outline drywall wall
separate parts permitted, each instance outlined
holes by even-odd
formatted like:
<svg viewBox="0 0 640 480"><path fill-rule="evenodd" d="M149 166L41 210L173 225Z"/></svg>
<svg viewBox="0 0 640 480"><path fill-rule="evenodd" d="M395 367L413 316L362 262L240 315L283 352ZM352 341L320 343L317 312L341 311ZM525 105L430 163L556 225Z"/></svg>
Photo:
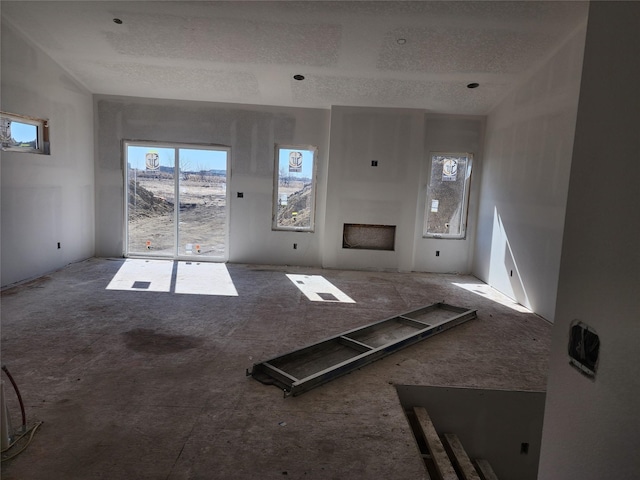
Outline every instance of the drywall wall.
<svg viewBox="0 0 640 480"><path fill-rule="evenodd" d="M425 153L420 175L420 190L418 196L414 243L415 247L413 267L414 271L445 273L470 273L472 265L472 256L476 226L482 159L485 117L473 117L426 114L425 121ZM473 160L466 234L465 239L439 239L423 237L427 189L430 177L430 159L433 152L456 152L473 154Z"/></svg>
<svg viewBox="0 0 640 480"><path fill-rule="evenodd" d="M425 407L436 429L439 434L452 433L457 435L470 458L488 460L499 479L535 480L537 476L543 420L545 399L545 392L496 390L469 388L426 386L398 385L396 389L402 406L406 411L418 406Z"/></svg>
<svg viewBox="0 0 640 480"><path fill-rule="evenodd" d="M473 266L473 274L492 286L550 321L554 318L558 272L580 79L585 30L583 25L543 64L537 68L489 114L487 121L484 158L481 176L478 224Z"/></svg>
<svg viewBox="0 0 640 480"><path fill-rule="evenodd" d="M87 91L46 55L3 20L1 36L2 45L1 70L1 109L7 112L49 119L50 156L18 152L1 152L1 282L2 286L38 276L94 255L94 175L93 152L93 106L91 94Z"/></svg>
<svg viewBox="0 0 640 480"><path fill-rule="evenodd" d="M231 147L229 262L285 264L379 270L469 272L471 233L466 240L437 241L443 257L436 263L425 260L434 248L422 235L425 195L429 164L424 148L474 152L478 170L484 118L424 114L423 110L335 107L330 111L324 110L192 102L95 95L96 175L96 255L101 256L121 256L124 252L124 175L121 149L123 140L134 140L222 145ZM318 164L316 190L316 227L314 233L271 231L274 155L274 145L278 144L314 145L318 147ZM389 251L342 249L342 232L344 223L396 226L395 250ZM378 167L371 167L371 160L378 160ZM472 196L477 194L473 185Z"/></svg>
<svg viewBox="0 0 640 480"><path fill-rule="evenodd" d="M423 110L344 107L333 107L331 111L331 129L329 171L327 190L327 213L322 266L330 268L377 269L409 271L413 268L413 252L416 206L419 190L420 173L424 163L424 114ZM395 247L394 251L363 250L343 247L343 224L396 225ZM377 166L372 166L372 161L378 161Z"/></svg>
<svg viewBox="0 0 640 480"><path fill-rule="evenodd" d="M640 253L637 242L640 237L640 190L637 185L640 174L640 98L638 94L640 79L640 2L592 2L590 8L564 233L557 300L556 319L553 330L539 478L543 480L567 479L596 480L607 478L622 480L636 479L640 470L640 457L637 452L640 435L639 405L640 383L637 366L640 362ZM600 338L599 362L595 379L587 378L569 365L567 351L570 324L575 318L594 328Z"/></svg>
<svg viewBox="0 0 640 480"><path fill-rule="evenodd" d="M473 179L472 184L468 234L465 240L426 239L422 237L427 185L429 180L430 152L441 151L474 153L476 162L474 168L480 170L485 117L426 114L424 110L350 107L333 107L331 111L331 126L329 172L327 188L327 215L323 253L323 267L330 268L375 269L405 271L455 272L466 273L470 272L478 183ZM394 251L385 251L342 247L344 224L391 225L396 226ZM437 258L435 250L441 251Z"/></svg>
<svg viewBox="0 0 640 480"><path fill-rule="evenodd" d="M96 158L96 255L101 256L122 256L124 252L124 174L121 148L123 140L132 140L224 145L231 148L231 176L227 188L231 190L229 245L229 261L242 263L287 264L319 266L326 190L329 120L329 110L287 108L101 96L97 95L95 99L97 151ZM316 197L316 232L271 231L271 225L275 144L318 146ZM243 198L236 197L238 192L243 192Z"/></svg>

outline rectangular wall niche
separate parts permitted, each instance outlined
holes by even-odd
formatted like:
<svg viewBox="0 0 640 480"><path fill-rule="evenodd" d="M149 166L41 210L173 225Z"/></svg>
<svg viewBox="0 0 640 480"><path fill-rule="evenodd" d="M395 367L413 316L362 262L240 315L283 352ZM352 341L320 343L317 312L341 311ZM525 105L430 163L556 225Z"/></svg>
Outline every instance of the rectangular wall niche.
<svg viewBox="0 0 640 480"><path fill-rule="evenodd" d="M343 248L394 251L396 225L348 224L344 224L343 233Z"/></svg>

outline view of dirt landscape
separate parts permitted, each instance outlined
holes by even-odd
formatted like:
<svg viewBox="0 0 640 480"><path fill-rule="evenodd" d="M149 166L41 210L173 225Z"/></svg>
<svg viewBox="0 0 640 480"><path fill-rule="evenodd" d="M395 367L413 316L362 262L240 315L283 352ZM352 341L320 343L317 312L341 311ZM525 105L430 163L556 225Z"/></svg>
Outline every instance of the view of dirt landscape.
<svg viewBox="0 0 640 480"><path fill-rule="evenodd" d="M204 173L184 175L180 180L179 195L179 255L224 256L226 237L226 175ZM130 171L129 190L129 236L128 249L129 253L152 253L173 255L175 228L174 222L175 190L173 175L169 173L157 172L149 173L137 171Z"/></svg>
<svg viewBox="0 0 640 480"><path fill-rule="evenodd" d="M179 255L223 257L225 253L226 231L226 175L203 173L183 173L179 187ZM130 170L128 201L129 205L128 224L128 250L129 254L142 253L152 253L171 256L174 254L174 211L176 207L174 179L172 173ZM310 222L312 184L301 181L289 181L284 185L280 185L278 192L287 196L286 203L281 201L278 211L278 225L283 226L308 226Z"/></svg>
<svg viewBox="0 0 640 480"><path fill-rule="evenodd" d="M290 181L285 185L280 185L278 190L279 194L287 196L286 203L280 200L278 210L278 225L288 227L308 227L310 224L310 213L312 208L311 201L312 188L311 183L306 183L303 181Z"/></svg>

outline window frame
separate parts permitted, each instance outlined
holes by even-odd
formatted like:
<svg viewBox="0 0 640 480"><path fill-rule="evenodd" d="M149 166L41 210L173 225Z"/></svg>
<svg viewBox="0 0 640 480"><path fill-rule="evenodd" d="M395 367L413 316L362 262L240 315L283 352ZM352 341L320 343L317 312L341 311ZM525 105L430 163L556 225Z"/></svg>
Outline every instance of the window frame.
<svg viewBox="0 0 640 480"><path fill-rule="evenodd" d="M429 176L426 188L425 208L423 224L423 238L462 240L466 239L469 210L470 196L470 188L472 175L473 159L474 155L470 152L440 152L430 152ZM465 172L464 187L462 191L462 204L463 210L460 217L460 233L449 234L445 233L432 233L428 231L429 225L429 215L431 212L431 204L434 199L432 196L433 192L432 182L433 176L433 167L435 157L466 157L467 161Z"/></svg>
<svg viewBox="0 0 640 480"><path fill-rule="evenodd" d="M274 167L273 184L272 207L272 231L315 232L315 218L316 194L318 147L313 145L275 144L274 151ZM278 226L278 192L280 176L280 150L304 150L313 152L313 163L311 175L312 175L311 184L312 192L310 196L310 204L309 226L302 227L300 226Z"/></svg>
<svg viewBox="0 0 640 480"><path fill-rule="evenodd" d="M5 146L3 145L0 147L2 151L28 153L49 155L49 128L48 121L49 120L1 111L0 112L0 119L7 119L11 122L21 123L22 124L36 126L36 148L20 146Z"/></svg>

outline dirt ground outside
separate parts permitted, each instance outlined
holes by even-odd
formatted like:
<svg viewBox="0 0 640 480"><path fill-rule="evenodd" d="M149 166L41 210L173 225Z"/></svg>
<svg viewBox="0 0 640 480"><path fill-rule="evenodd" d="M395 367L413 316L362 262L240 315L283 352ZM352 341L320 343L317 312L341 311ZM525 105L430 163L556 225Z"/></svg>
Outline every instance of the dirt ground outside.
<svg viewBox="0 0 640 480"><path fill-rule="evenodd" d="M128 245L127 252L131 254L142 253L154 253L165 256L173 256L175 231L174 216L174 209L179 208L178 252L180 256L224 257L226 252L227 209L226 176L207 174L186 174L180 181L179 203L176 203L174 179L172 174L159 172L151 174L145 172L133 171L129 183ZM312 186L301 181L280 186L278 193L287 195L287 202L278 207L278 225L307 227L310 223L310 214L312 207Z"/></svg>
<svg viewBox="0 0 640 480"><path fill-rule="evenodd" d="M180 179L179 212L179 255L221 257L225 256L227 204L226 195L226 177L221 175L189 175L187 179ZM163 255L174 255L174 210L176 206L173 175L159 173L155 175L139 175L129 181L129 230L128 253L157 253Z"/></svg>

